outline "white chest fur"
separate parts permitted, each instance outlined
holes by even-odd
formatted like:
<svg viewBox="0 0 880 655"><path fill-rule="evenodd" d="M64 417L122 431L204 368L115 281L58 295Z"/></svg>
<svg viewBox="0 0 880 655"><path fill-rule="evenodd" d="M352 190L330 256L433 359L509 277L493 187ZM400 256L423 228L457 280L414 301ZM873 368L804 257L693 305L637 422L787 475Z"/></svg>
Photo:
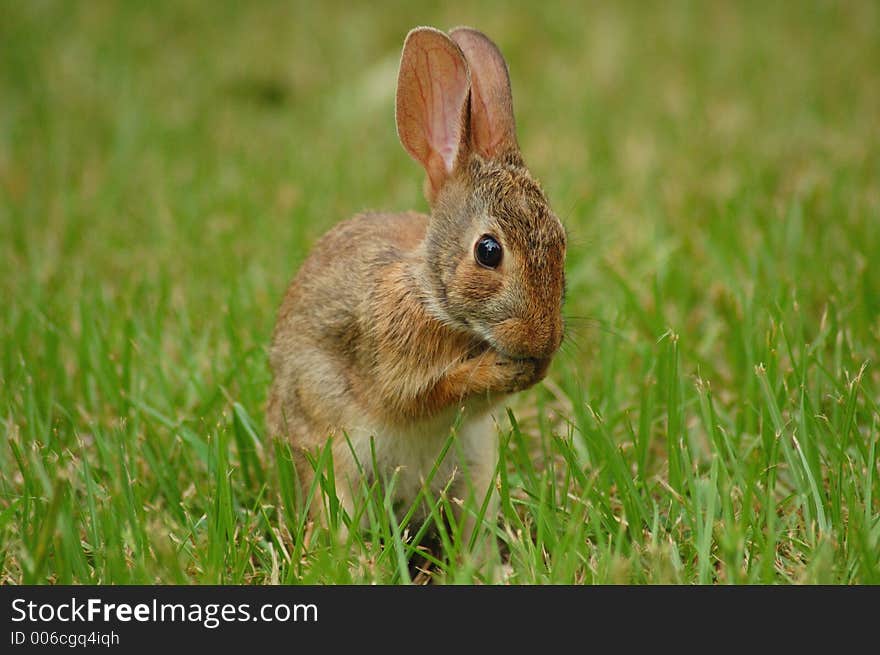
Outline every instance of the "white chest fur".
<svg viewBox="0 0 880 655"><path fill-rule="evenodd" d="M349 417L348 442L334 447L334 458L347 458L353 466L337 466L337 470L362 471L370 480L380 476L385 483L393 485L393 498L407 505L415 499L423 486L430 480L430 490L435 495L447 488L453 497L461 498L473 491L481 500L494 475L497 458L497 431L491 411L484 410L476 415L463 415L459 422L457 410L446 412L430 420L419 422L405 428L374 425L357 419L363 417ZM346 492L360 485L361 480L348 480ZM448 444L445 457L437 463Z"/></svg>

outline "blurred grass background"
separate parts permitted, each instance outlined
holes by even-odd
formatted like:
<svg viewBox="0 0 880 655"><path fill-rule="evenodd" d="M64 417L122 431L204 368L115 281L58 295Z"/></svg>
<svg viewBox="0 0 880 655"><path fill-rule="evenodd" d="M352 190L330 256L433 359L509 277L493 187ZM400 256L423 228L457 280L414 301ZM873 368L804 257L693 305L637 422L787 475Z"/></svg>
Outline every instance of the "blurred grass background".
<svg viewBox="0 0 880 655"><path fill-rule="evenodd" d="M314 240L333 224L363 209L425 209L421 172L398 144L392 115L397 64L404 35L414 25L474 25L496 40L510 64L521 150L569 230L569 340L544 385L513 401L520 428L538 444L531 458L510 457L513 480L527 491L504 515L510 581L825 581L880 581L880 490L877 463L880 320L880 6L871 2L376 3L90 2L0 2L0 429L0 581L9 582L398 581L403 574L367 547L342 554L332 546L294 549L280 481L256 454L269 375L265 354L281 293ZM544 469L557 455L570 470L561 483L582 513L539 494L558 474ZM464 582L476 573L447 559L445 573Z"/></svg>

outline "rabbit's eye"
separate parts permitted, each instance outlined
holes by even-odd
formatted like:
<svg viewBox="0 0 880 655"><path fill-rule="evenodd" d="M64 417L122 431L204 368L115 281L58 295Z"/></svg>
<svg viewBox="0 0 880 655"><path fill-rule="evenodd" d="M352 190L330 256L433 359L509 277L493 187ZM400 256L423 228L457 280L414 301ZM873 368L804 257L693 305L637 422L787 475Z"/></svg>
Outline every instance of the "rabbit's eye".
<svg viewBox="0 0 880 655"><path fill-rule="evenodd" d="M475 260L481 265L488 268L495 268L500 264L502 257L502 248L496 239L488 235L483 235L477 242L474 249Z"/></svg>

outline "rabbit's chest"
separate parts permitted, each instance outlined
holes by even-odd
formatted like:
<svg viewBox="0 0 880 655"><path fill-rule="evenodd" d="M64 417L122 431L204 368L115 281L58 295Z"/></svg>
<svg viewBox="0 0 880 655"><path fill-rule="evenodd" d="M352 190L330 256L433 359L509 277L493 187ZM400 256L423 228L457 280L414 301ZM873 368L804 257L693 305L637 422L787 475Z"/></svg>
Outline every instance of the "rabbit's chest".
<svg viewBox="0 0 880 655"><path fill-rule="evenodd" d="M486 412L476 416L466 417L457 425L457 411L450 411L426 421L422 421L405 427L372 426L364 425L349 434L352 448L364 470L374 476L378 474L389 484L393 484L395 498L408 502L416 498L424 483L430 481L431 492L438 493L452 481L461 480L474 469L482 473L486 467L494 468L497 451L497 442L494 423L490 414Z"/></svg>

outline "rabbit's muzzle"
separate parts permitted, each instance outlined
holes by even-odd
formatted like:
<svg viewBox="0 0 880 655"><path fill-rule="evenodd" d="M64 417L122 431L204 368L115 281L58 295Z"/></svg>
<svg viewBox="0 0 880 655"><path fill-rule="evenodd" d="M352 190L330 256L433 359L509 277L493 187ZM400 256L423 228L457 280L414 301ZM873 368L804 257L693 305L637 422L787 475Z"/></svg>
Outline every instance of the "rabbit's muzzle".
<svg viewBox="0 0 880 655"><path fill-rule="evenodd" d="M563 332L561 316L540 316L542 317L516 318L510 318L497 325L493 331L496 348L506 356L517 359L530 359L548 363L561 345Z"/></svg>

